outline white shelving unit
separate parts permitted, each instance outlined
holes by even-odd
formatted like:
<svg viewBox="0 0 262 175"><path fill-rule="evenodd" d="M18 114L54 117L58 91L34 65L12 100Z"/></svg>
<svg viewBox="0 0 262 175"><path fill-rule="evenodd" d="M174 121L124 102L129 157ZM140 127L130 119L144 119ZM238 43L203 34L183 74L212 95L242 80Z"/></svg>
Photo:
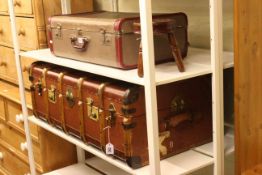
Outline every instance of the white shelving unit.
<svg viewBox="0 0 262 175"><path fill-rule="evenodd" d="M189 48L188 55L184 60L184 63L187 71L182 73L178 71L177 67L174 62L170 62L158 65L155 68L156 85L161 85L165 84L198 76L212 73L211 65L211 61L210 50L195 48ZM20 56L24 57L28 57L47 62L84 71L116 79L121 80L140 85L145 85L144 78L137 77L137 69L128 70L124 70L107 67L88 63L81 62L66 58L57 57L52 54L49 49L39 50L31 51L20 53ZM230 52L224 52L224 68L233 67L233 54Z"/></svg>
<svg viewBox="0 0 262 175"><path fill-rule="evenodd" d="M15 53L18 72L20 73L19 79L19 83L27 141L31 175L36 175L30 135L28 124L29 121L69 141L77 146L79 163L66 168L45 174L46 175L54 175L62 172L63 175L67 175L68 171L80 167L81 170L85 168L88 174L96 173L84 166L84 150L91 152L97 157L90 159L86 162L93 167L99 169L106 162L128 173L138 175L174 175L187 174L209 165L214 164L214 175L224 175L224 154L231 154L234 150L233 135L224 135L223 102L223 69L228 68L233 66L233 54L229 52L223 52L222 47L222 4L221 0L210 0L210 9L211 49L207 50L194 48L190 48L185 62L186 72L179 73L175 64L171 62L154 66L154 59L152 25L152 19L150 18L152 13L151 0L140 0L140 11L142 30L142 35L143 57L149 59L143 59L144 71L144 78L138 78L136 69L127 71L101 66L53 56L48 49L20 53L17 37L14 15L13 0L9 0L9 10L11 19ZM149 158L150 164L142 168L134 170L129 167L124 163L111 157L73 137L66 134L60 130L49 125L33 116L28 116L24 94L24 89L22 73L20 65L20 56L24 57L28 57L72 68L137 84L145 87L147 120L148 142L153 144L149 144ZM159 155L157 114L156 93L156 86L186 79L206 74L212 74L213 110L213 142L198 147L166 159L160 161ZM70 0L61 0L63 13L71 13ZM108 174L117 171L113 168L106 169ZM114 10L118 6L114 4Z"/></svg>

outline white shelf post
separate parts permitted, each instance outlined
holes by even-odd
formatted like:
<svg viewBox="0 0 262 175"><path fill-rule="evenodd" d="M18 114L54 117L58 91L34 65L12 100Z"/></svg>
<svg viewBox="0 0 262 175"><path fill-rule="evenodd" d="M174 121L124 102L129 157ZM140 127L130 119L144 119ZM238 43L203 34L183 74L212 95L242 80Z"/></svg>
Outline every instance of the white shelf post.
<svg viewBox="0 0 262 175"><path fill-rule="evenodd" d="M70 14L71 12L71 0L61 0L62 12L62 14ZM84 163L85 159L85 151L81 148L77 146L76 145L77 157L79 163Z"/></svg>
<svg viewBox="0 0 262 175"><path fill-rule="evenodd" d="M214 152L214 175L224 175L224 123L223 90L223 26L223 17L222 12L223 8L222 4L222 0L210 0L210 24L211 46L211 58L212 76L212 87L213 109L213 130Z"/></svg>
<svg viewBox="0 0 262 175"><path fill-rule="evenodd" d="M155 68L154 43L153 39L152 16L152 9L151 0L140 0L140 14L141 26L142 44L143 54L144 76L145 86L146 108L147 123L148 145L150 169L150 175L161 175L160 163L159 144L158 114L157 109L156 87L155 76Z"/></svg>
<svg viewBox="0 0 262 175"><path fill-rule="evenodd" d="M22 108L22 111L24 119L24 127L26 136L26 140L28 153L29 162L31 175L36 175L34 159L33 153L32 144L30 133L28 118L28 112L26 102L25 94L24 89L25 91L23 80L22 72L21 68L20 55L19 57L20 49L19 42L17 36L16 24L15 17L14 7L13 4L14 4L13 0L8 0L9 10L10 19L11 23L12 36L14 49L15 55L16 65L18 77L19 85L19 90Z"/></svg>
<svg viewBox="0 0 262 175"><path fill-rule="evenodd" d="M118 0L112 0L112 11L114 12L118 12L119 11Z"/></svg>
<svg viewBox="0 0 262 175"><path fill-rule="evenodd" d="M71 0L61 0L62 14L71 14Z"/></svg>

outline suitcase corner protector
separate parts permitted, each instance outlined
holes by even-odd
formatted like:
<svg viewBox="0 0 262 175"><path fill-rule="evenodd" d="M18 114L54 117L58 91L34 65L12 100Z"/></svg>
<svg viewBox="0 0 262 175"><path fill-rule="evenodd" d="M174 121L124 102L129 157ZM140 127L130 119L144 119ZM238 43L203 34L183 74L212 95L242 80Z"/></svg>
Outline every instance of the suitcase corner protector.
<svg viewBox="0 0 262 175"><path fill-rule="evenodd" d="M134 169L137 169L142 167L143 165L142 166L142 161L140 157L136 156L132 156L134 157L128 157L126 160L127 164Z"/></svg>

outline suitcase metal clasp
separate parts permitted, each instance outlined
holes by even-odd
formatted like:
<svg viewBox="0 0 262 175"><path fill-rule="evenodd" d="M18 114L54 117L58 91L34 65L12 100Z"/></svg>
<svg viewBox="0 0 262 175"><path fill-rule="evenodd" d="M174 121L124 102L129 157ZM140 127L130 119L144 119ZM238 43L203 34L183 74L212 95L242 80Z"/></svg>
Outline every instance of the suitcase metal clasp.
<svg viewBox="0 0 262 175"><path fill-rule="evenodd" d="M106 116L107 123L108 121L108 126L112 126L111 127L114 125L115 125L116 119L115 112L116 114L116 109L113 103L112 102L109 106L109 112L110 114L107 118Z"/></svg>
<svg viewBox="0 0 262 175"><path fill-rule="evenodd" d="M94 101L93 103L93 99L89 98L87 98L87 114L89 118L95 121L98 121L100 116L100 113L104 112L102 111L104 110L97 108L99 107L93 106Z"/></svg>
<svg viewBox="0 0 262 175"><path fill-rule="evenodd" d="M42 96L43 87L42 86L42 82L43 81L39 80L38 81L36 84L36 86L38 91L38 95L41 96Z"/></svg>
<svg viewBox="0 0 262 175"><path fill-rule="evenodd" d="M55 103L56 103L56 97L55 92L56 90L54 85L51 85L51 89L48 89L48 98L50 102Z"/></svg>
<svg viewBox="0 0 262 175"><path fill-rule="evenodd" d="M61 24L57 24L56 29L55 27L55 32L54 32L56 39L58 39L62 38L62 28Z"/></svg>
<svg viewBox="0 0 262 175"><path fill-rule="evenodd" d="M67 102L70 107L73 107L75 103L75 101L72 90L71 89L67 89L66 94L66 98Z"/></svg>
<svg viewBox="0 0 262 175"><path fill-rule="evenodd" d="M105 29L101 28L100 31L100 32L102 35L102 44L105 45L110 45L111 43L111 39L110 35L108 35Z"/></svg>
<svg viewBox="0 0 262 175"><path fill-rule="evenodd" d="M171 112L175 113L177 114L185 111L186 109L186 104L184 99L179 96L176 96L172 101L170 106L171 108Z"/></svg>

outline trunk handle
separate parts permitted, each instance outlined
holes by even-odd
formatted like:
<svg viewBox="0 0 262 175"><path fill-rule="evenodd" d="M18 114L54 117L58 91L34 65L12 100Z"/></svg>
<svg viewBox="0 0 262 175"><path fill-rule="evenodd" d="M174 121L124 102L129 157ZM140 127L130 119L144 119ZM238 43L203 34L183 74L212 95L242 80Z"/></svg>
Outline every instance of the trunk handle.
<svg viewBox="0 0 262 175"><path fill-rule="evenodd" d="M173 116L169 117L169 119L165 121L161 124L160 124L159 128L160 132L164 132L165 131L170 130L170 128L175 128L184 122L189 121L187 122L192 122L193 120L193 116L191 112L182 112L184 113L180 113Z"/></svg>
<svg viewBox="0 0 262 175"><path fill-rule="evenodd" d="M79 51L83 52L84 51L85 51L89 42L89 40L85 37L78 37L74 36L70 38L72 47L78 50Z"/></svg>

